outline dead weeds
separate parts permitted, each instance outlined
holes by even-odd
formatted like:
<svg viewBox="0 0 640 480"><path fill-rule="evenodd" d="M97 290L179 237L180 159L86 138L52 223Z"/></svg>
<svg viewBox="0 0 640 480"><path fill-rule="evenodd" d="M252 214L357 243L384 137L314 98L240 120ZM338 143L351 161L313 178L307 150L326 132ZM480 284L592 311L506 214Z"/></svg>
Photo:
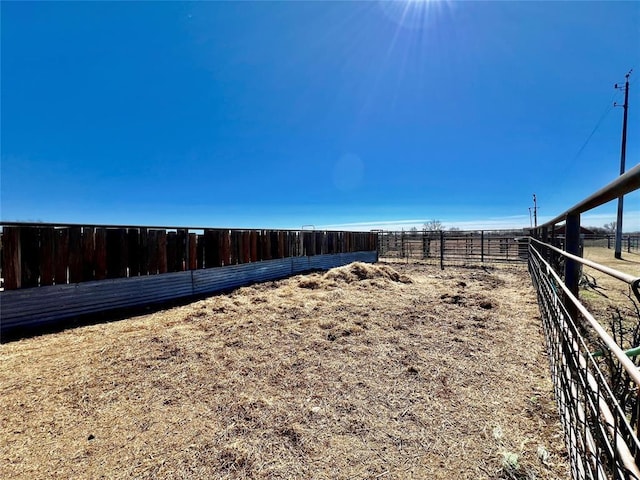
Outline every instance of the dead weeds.
<svg viewBox="0 0 640 480"><path fill-rule="evenodd" d="M507 266L489 270L452 268L443 271L421 265L355 264L346 267L243 288L180 307L132 319L71 330L0 346L2 359L0 443L0 478L177 478L452 479L512 478L545 479L568 478L562 436L553 401L535 297L525 267Z"/></svg>

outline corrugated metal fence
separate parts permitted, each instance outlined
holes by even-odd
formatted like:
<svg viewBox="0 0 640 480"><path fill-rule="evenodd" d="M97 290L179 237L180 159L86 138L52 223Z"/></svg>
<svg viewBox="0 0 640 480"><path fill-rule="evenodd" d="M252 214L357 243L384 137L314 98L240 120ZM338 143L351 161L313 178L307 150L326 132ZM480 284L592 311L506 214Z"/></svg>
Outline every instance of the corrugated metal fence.
<svg viewBox="0 0 640 480"><path fill-rule="evenodd" d="M1 235L1 271L4 281L4 291L0 291L0 324L2 334L17 329L32 328L61 319L115 309L144 305L234 288L256 282L281 278L311 270L326 269L356 261L376 262L377 258L377 235L366 232L208 229L158 227L57 225L4 223Z"/></svg>

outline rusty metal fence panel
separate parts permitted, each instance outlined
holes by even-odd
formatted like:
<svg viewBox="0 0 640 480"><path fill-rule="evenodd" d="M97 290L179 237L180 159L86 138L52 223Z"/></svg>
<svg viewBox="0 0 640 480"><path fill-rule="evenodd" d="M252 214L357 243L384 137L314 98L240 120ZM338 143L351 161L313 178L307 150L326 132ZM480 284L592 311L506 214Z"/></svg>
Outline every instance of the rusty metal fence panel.
<svg viewBox="0 0 640 480"><path fill-rule="evenodd" d="M528 233L523 230L499 231L386 231L378 232L378 251L380 259L393 260L416 261L442 265L458 265L470 263L499 262L499 263L526 262L528 255L528 243L526 238Z"/></svg>

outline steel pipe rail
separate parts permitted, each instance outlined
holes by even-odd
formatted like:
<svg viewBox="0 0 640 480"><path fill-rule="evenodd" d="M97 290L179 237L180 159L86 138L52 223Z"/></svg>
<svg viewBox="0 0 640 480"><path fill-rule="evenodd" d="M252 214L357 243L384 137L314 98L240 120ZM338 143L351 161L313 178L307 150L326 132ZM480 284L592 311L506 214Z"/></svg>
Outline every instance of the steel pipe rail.
<svg viewBox="0 0 640 480"><path fill-rule="evenodd" d="M536 287L545 331L545 336L556 397L563 426L574 480L615 478L621 480L640 479L640 473L634 459L640 451L640 443L626 415L593 359L592 355L565 305L559 301L559 293L555 286L561 282L551 266L530 243L529 266L533 282ZM602 469L607 464L610 471Z"/></svg>
<svg viewBox="0 0 640 480"><path fill-rule="evenodd" d="M588 266L608 275L624 282L632 286L640 284L640 277L634 277L634 276L597 263L579 256L568 253L561 249L532 237L529 237L529 240L552 250L566 257Z"/></svg>
<svg viewBox="0 0 640 480"><path fill-rule="evenodd" d="M640 188L640 163L586 199L577 204L562 214L547 222L537 227L539 229L552 226L565 220L567 216L574 214L580 214Z"/></svg>
<svg viewBox="0 0 640 480"><path fill-rule="evenodd" d="M600 338L614 355L629 375L636 385L640 387L640 372L636 366L626 354L624 351L606 331L587 309L569 289L548 262L546 262L540 252L530 245L530 247L539 259L542 262L569 299Z"/></svg>

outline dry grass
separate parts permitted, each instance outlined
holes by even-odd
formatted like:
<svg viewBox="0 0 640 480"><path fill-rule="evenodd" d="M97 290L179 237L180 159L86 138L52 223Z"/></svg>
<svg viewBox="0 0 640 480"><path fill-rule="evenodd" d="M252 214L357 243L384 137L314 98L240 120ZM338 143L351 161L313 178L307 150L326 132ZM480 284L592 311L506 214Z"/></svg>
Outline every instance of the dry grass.
<svg viewBox="0 0 640 480"><path fill-rule="evenodd" d="M614 250L601 247L586 247L583 254L585 258L637 277L640 277L640 254L623 252L622 259L618 259L614 258ZM626 284L607 275L589 267L584 267L584 273L595 278L600 291L606 295L601 295L602 298L610 298L613 303L628 300L627 296L629 289Z"/></svg>
<svg viewBox="0 0 640 480"><path fill-rule="evenodd" d="M0 447L0 478L309 478L480 479L487 478L536 479L568 478L562 436L554 405L535 298L525 267L513 266L488 269L438 269L418 265L357 265L250 287L150 315L23 340L1 346Z"/></svg>
<svg viewBox="0 0 640 480"><path fill-rule="evenodd" d="M585 265L583 272L589 280L589 285L583 284L580 293L580 298L597 320L610 331L610 324L612 317L619 314L623 324L631 330L639 320L637 307L638 301L627 284ZM584 257L598 263L632 275L636 277L640 276L640 254L623 252L622 259L614 259L614 250L601 247L586 247L584 251ZM624 349L635 345L625 345Z"/></svg>

